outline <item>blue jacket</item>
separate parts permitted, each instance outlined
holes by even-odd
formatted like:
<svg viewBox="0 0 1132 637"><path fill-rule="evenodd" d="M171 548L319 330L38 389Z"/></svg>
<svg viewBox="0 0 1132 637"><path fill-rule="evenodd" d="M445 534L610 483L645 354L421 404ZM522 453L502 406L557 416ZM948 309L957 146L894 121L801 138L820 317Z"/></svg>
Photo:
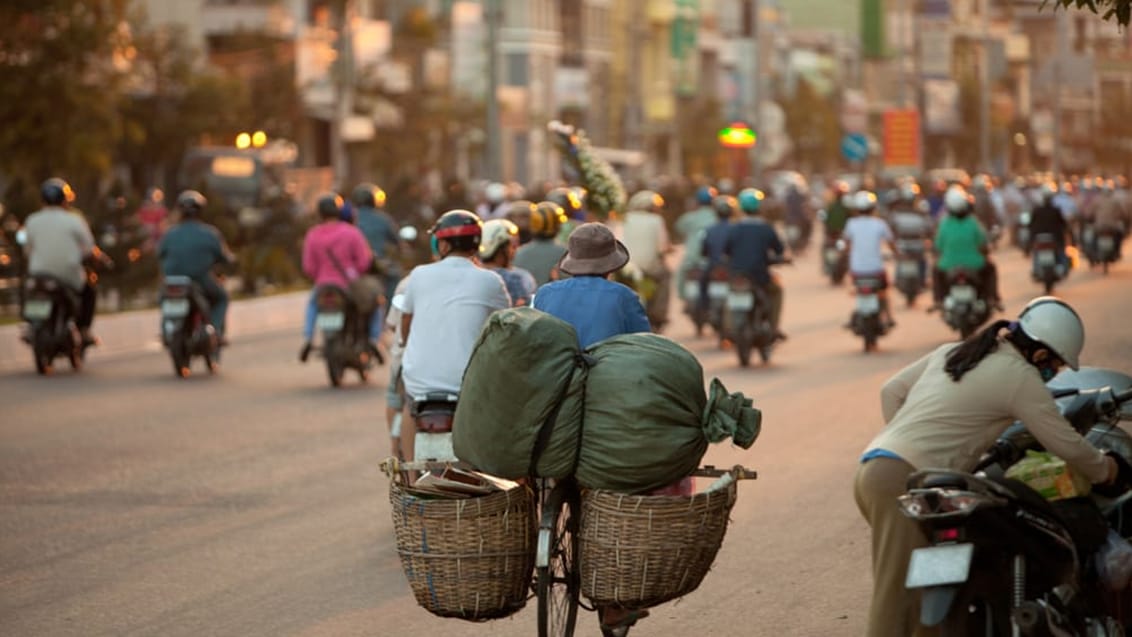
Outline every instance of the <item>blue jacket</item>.
<svg viewBox="0 0 1132 637"><path fill-rule="evenodd" d="M707 229L701 248L702 255L707 261L708 270L723 261L724 257L724 252L730 227L730 223L726 220L721 220Z"/></svg>
<svg viewBox="0 0 1132 637"><path fill-rule="evenodd" d="M772 258L779 258L784 252L783 243L774 228L758 217L747 217L730 226L724 249L732 274L748 277L758 285L767 285L771 279L769 268Z"/></svg>
<svg viewBox="0 0 1132 637"><path fill-rule="evenodd" d="M382 258L386 256L387 245L397 245L399 241L397 224L387 212L368 207L359 207L356 211L356 225L365 237L375 258Z"/></svg>
<svg viewBox="0 0 1132 637"><path fill-rule="evenodd" d="M231 257L219 232L215 227L196 220L185 220L170 228L162 239L156 251L164 276L188 276L199 283L211 278L211 270L214 265L230 263Z"/></svg>
<svg viewBox="0 0 1132 637"><path fill-rule="evenodd" d="M533 303L534 308L555 316L571 324L576 330L580 347L584 349L599 341L621 334L650 331L650 325L638 295L628 287L596 276L577 276L571 278L545 284L537 290Z"/></svg>

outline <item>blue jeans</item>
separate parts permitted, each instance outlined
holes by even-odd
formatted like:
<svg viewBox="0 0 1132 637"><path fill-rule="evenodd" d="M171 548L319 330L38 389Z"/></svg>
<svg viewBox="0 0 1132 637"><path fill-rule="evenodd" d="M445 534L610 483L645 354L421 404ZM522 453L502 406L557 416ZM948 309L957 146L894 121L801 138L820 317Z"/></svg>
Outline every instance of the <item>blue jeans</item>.
<svg viewBox="0 0 1132 637"><path fill-rule="evenodd" d="M215 279L208 277L196 280L210 306L210 321L219 336L224 337L226 325L226 314L229 302L229 297L224 287Z"/></svg>
<svg viewBox="0 0 1132 637"><path fill-rule="evenodd" d="M317 287L310 294L306 308L302 333L305 341L312 341L314 334L314 329L317 313ZM384 315L384 307L379 307L370 315L369 330L369 339L376 342L380 337Z"/></svg>

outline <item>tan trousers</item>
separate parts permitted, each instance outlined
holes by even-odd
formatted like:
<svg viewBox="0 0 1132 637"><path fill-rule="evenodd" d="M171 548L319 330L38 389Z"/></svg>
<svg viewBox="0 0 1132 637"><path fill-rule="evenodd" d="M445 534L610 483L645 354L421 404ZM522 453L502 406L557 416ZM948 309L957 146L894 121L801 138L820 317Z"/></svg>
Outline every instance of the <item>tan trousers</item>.
<svg viewBox="0 0 1132 637"><path fill-rule="evenodd" d="M854 482L854 496L860 512L872 529L872 566L874 585L868 620L866 637L917 637L937 635L938 630L921 627L919 623L920 593L906 590L904 585L908 563L913 549L928 545L928 540L916 522L903 515L898 506L897 497L906 491L907 477L916 470L906 461L883 457L873 459L859 465Z"/></svg>

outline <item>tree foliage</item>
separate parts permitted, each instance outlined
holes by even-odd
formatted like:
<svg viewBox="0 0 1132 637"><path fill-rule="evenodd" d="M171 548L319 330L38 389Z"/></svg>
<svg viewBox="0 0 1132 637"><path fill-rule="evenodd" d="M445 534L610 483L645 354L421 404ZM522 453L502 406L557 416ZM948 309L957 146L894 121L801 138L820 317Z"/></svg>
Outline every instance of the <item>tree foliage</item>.
<svg viewBox="0 0 1132 637"><path fill-rule="evenodd" d="M1132 0L1052 0L1056 8L1074 8L1090 11L1101 16L1106 21L1111 20L1126 28L1132 20ZM1051 0L1043 0L1043 8L1047 3Z"/></svg>

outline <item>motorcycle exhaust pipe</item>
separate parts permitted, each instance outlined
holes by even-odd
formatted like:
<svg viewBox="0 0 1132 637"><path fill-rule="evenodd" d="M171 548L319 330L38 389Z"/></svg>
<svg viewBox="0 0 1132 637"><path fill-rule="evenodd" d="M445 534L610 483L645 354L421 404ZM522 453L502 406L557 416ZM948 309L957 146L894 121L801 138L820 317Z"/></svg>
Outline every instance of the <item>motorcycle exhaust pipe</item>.
<svg viewBox="0 0 1132 637"><path fill-rule="evenodd" d="M1018 634L1030 637L1054 637L1049 628L1048 618L1044 605L1035 601L1026 601L1012 611L1012 619Z"/></svg>

